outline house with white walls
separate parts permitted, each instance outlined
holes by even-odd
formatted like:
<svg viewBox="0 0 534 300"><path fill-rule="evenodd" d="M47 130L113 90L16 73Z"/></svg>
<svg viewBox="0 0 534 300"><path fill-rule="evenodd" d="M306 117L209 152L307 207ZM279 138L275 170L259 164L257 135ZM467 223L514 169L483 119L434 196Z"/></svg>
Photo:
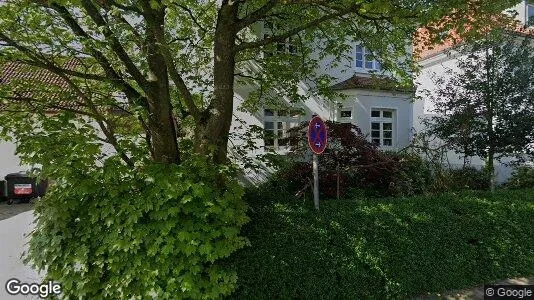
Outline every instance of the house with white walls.
<svg viewBox="0 0 534 300"><path fill-rule="evenodd" d="M414 115L416 115L413 125L414 133L420 133L425 132L424 120L429 118L436 114L434 110L436 104L427 96L438 88L436 84L436 79L441 78L449 78L450 74L455 74L461 71L458 66L458 60L464 58L455 49L456 43L462 41L455 41L452 38L430 48L420 45L414 45L420 52L417 59L421 70L414 80L417 87L416 98L421 99L414 104ZM529 19L534 19L534 1L530 0L525 0L506 12L515 15L515 19L519 22L511 34L517 35L518 39L534 35L534 27L529 26ZM511 158L505 158L500 161L495 161L496 173L497 182L501 183L507 180L513 171L513 167L507 164L514 160ZM450 150L445 153L444 159L453 167L463 167L465 156L461 153ZM469 164L477 168L482 168L485 164L484 158L478 157L468 157ZM440 141L434 141L434 146L439 146Z"/></svg>
<svg viewBox="0 0 534 300"><path fill-rule="evenodd" d="M288 130L302 122L310 120L315 113L325 120L355 124L369 140L385 150L398 150L410 145L413 133L412 128L414 117L414 88L401 86L390 72L384 69L380 61L374 58L373 53L358 41L347 41L348 51L342 58L327 57L320 59L315 72L320 75L325 74L333 78L331 88L339 94L338 98L326 100L320 97L309 96L304 102L292 103L289 99L280 98L283 109L268 105L261 106L257 111L253 112L240 110L240 106L248 96L252 88L246 85L237 85L235 91L233 131L231 144L238 147L247 142L242 138L247 130L253 127L264 130L267 134L262 138L256 138L254 142L258 148L250 151L249 156L261 155L266 150L283 154L289 148L285 139L288 135ZM312 83L300 82L299 87L299 94L306 94L309 89L313 88ZM276 48L291 52L291 42L286 45L278 45ZM263 176L252 171L248 176L261 180ZM406 40L407 53L411 53L410 41Z"/></svg>

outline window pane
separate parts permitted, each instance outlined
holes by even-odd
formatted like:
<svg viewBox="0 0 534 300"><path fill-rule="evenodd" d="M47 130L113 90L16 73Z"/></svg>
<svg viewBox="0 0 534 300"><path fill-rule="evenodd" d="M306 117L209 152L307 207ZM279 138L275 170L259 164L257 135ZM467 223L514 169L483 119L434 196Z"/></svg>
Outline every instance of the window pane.
<svg viewBox="0 0 534 300"><path fill-rule="evenodd" d="M365 64L365 68L369 69L373 69L373 62L371 59L370 61L366 59Z"/></svg>
<svg viewBox="0 0 534 300"><path fill-rule="evenodd" d="M527 6L527 11L528 9L527 15L528 13L527 18L527 22L533 18L534 16L534 5L532 4L531 4Z"/></svg>
<svg viewBox="0 0 534 300"><path fill-rule="evenodd" d="M377 145L380 145L380 139L372 139L372 142Z"/></svg>
<svg viewBox="0 0 534 300"><path fill-rule="evenodd" d="M372 138L379 138L380 136L380 131L373 131L375 130L371 131L371 134Z"/></svg>
<svg viewBox="0 0 534 300"><path fill-rule="evenodd" d="M361 45L357 45L356 47L356 51L357 55L359 52L360 54L363 53L363 47Z"/></svg>
<svg viewBox="0 0 534 300"><path fill-rule="evenodd" d="M352 116L352 111L350 110L345 110L341 111L341 117L344 118L351 118Z"/></svg>
<svg viewBox="0 0 534 300"><path fill-rule="evenodd" d="M392 130L392 123L383 123L383 130Z"/></svg>
<svg viewBox="0 0 534 300"><path fill-rule="evenodd" d="M383 134L384 138L388 138L391 139L392 137L392 131L384 131Z"/></svg>
<svg viewBox="0 0 534 300"><path fill-rule="evenodd" d="M274 116L274 114L273 110L267 109L265 109L264 112L264 116Z"/></svg>
<svg viewBox="0 0 534 300"><path fill-rule="evenodd" d="M356 67L361 68L363 68L363 61L361 60L357 60L356 63Z"/></svg>
<svg viewBox="0 0 534 300"><path fill-rule="evenodd" d="M281 130L284 129L283 122L277 122L277 129Z"/></svg>
<svg viewBox="0 0 534 300"><path fill-rule="evenodd" d="M380 123L372 123L371 125L371 129L376 130L380 130Z"/></svg>
<svg viewBox="0 0 534 300"><path fill-rule="evenodd" d="M383 145L386 146L392 146L392 139L384 139L383 141Z"/></svg>
<svg viewBox="0 0 534 300"><path fill-rule="evenodd" d="M371 113L371 117L377 118L380 117L380 111L378 110L373 110Z"/></svg>
<svg viewBox="0 0 534 300"><path fill-rule="evenodd" d="M278 130L277 138L283 138L284 136L284 131L282 130Z"/></svg>
<svg viewBox="0 0 534 300"><path fill-rule="evenodd" d="M265 146L274 146L274 131L272 130L265 130L264 133L264 140Z"/></svg>
<svg viewBox="0 0 534 300"><path fill-rule="evenodd" d="M267 130L274 130L274 122L265 122L265 124L264 129Z"/></svg>
<svg viewBox="0 0 534 300"><path fill-rule="evenodd" d="M392 118L392 111L383 111L383 118Z"/></svg>

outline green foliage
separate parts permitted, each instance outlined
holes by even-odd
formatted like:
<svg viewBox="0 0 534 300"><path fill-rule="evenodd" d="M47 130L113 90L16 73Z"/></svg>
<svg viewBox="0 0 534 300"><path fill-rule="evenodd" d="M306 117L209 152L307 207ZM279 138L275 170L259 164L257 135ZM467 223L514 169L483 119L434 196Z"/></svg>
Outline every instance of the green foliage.
<svg viewBox="0 0 534 300"><path fill-rule="evenodd" d="M311 202L288 202L281 198L277 201L253 201L247 198L259 196L250 194L245 196L251 205L251 222L245 226L243 232L250 240L252 246L238 251L227 263L238 269L238 291L232 296L237 299L290 299L368 299L403 298L469 287L505 278L534 275L534 242L531 230L534 226L534 190L500 191L493 194L486 192L466 192L427 197L373 199L367 198L323 202L320 211L316 212Z"/></svg>
<svg viewBox="0 0 534 300"><path fill-rule="evenodd" d="M446 76L435 76L434 82L438 89L427 93L428 97L435 105L434 116L427 120L428 131L444 141L452 149L466 157L477 156L486 159L488 185L494 185L494 159L513 157L522 160L534 154L530 146L534 132L534 71L534 55L531 36L525 37L497 30L488 33L483 39L471 41L454 49L462 56L456 60L458 68L446 70Z"/></svg>
<svg viewBox="0 0 534 300"><path fill-rule="evenodd" d="M118 299L133 298L218 298L233 291L237 278L234 271L220 266L218 261L246 244L246 240L238 235L241 227L247 220L244 205L241 200L242 189L236 182L228 182L225 192L219 192L213 183L221 171L207 165L204 159L193 158L178 166L167 166L159 164L148 165L135 172L124 169L111 158L101 168L86 174L67 175L57 179L44 199L36 205L37 226L30 243L28 261L37 268L47 270L47 277L62 284L65 297Z"/></svg>
<svg viewBox="0 0 534 300"><path fill-rule="evenodd" d="M516 168L512 176L505 185L507 187L513 189L530 188L534 188L534 167L530 166L522 166Z"/></svg>
<svg viewBox="0 0 534 300"><path fill-rule="evenodd" d="M357 126L350 124L327 121L329 145L323 154L319 157L320 165L319 177L321 194L328 198L335 198L337 194L337 179L339 175L340 196L344 195L352 189L351 193L363 191L366 195L383 196L387 195L404 196L419 194L428 190L431 184L432 178L429 164L418 155L405 152L388 152L382 151L372 143L368 141ZM308 146L305 128L308 124L302 124L299 126L291 129L289 141L292 146L288 156L290 160L297 160L294 164L280 170L276 176L282 178L287 182L286 186L293 188L293 194L311 182L312 172L311 163L302 161L302 157L312 157Z"/></svg>
<svg viewBox="0 0 534 300"><path fill-rule="evenodd" d="M447 189L451 191L458 190L463 190L467 189L472 190L485 190L489 189L487 180L488 176L487 170L483 169L478 169L474 167L467 166L461 168L448 170L445 175L448 182L446 183Z"/></svg>
<svg viewBox="0 0 534 300"><path fill-rule="evenodd" d="M390 158L393 162L389 174L389 181L387 195L396 196L408 196L421 194L430 191L434 180L429 163L419 156L415 154L400 152L385 152L386 156ZM384 174L385 177L388 174Z"/></svg>
<svg viewBox="0 0 534 300"><path fill-rule="evenodd" d="M215 166L207 158L192 154L179 165L154 163L145 157L146 153L133 136L120 141L137 163L134 168L127 166L116 153L103 151L104 145L97 142L95 130L82 118L70 113L58 114L52 118L38 114L32 115L13 113L1 115L0 120L17 126L1 129L4 137L11 137L19 145L18 154L24 162L41 165L40 176L52 180L47 195L35 206L37 221L25 260L38 269L46 271L47 277L62 284L64 298L116 299L175 298L219 298L232 292L237 279L235 271L220 265L219 261L247 244L247 240L239 235L241 226L247 222L246 207L242 199L243 189L234 178L235 172L232 167ZM187 149L185 141L181 146Z"/></svg>

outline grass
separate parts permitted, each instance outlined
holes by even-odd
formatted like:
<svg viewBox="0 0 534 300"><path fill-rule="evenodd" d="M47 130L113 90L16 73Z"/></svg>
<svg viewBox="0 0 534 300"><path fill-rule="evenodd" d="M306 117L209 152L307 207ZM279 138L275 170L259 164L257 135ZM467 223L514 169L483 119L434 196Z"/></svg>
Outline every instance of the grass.
<svg viewBox="0 0 534 300"><path fill-rule="evenodd" d="M403 297L470 287L504 278L534 275L534 189L509 191L504 190L491 194L484 192L466 192L429 197L341 200L322 201L320 212L315 212L312 204L255 201L248 213L252 220L244 229L243 234L250 238L251 245L232 256L229 261L237 270L239 287L233 297L240 298L366 298Z"/></svg>

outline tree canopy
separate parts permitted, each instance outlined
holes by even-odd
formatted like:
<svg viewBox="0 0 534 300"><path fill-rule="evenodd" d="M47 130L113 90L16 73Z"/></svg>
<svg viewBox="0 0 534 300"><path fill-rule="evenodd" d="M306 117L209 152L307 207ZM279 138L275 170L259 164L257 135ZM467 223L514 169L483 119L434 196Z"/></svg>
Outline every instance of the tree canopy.
<svg viewBox="0 0 534 300"><path fill-rule="evenodd" d="M152 0L50 1L11 0L0 5L0 23L1 61L17 61L36 69L45 69L59 76L68 85L70 95L76 94L81 109L76 112L96 120L108 143L121 153L127 163L132 164L132 158L126 158L127 149L120 149L108 115L103 114L99 107L120 106L140 128L148 155L156 162L177 163L182 160L178 141L185 137L193 138L195 152L213 155L216 162L225 162L232 113L235 82L257 87L243 106L251 110L270 97L289 96L294 102L307 96L297 93L296 84L305 79L315 88L310 91L323 96L332 95L328 88L332 78L314 73L320 59L333 55L335 64L348 54L348 41L360 41L374 53L384 66L398 76L406 78L413 66L410 56L410 41L419 25L440 21L447 15L450 24L461 27L466 15L498 13L519 1L463 1L459 0L433 1L378 0L372 1L282 1L278 0L200 1ZM297 55L289 55L273 49L289 38L293 39ZM33 105L50 106L50 97L34 97ZM65 67L65 60L73 57L79 58L79 64L73 68ZM127 105L106 97L95 97L95 95L121 95ZM268 35L262 34L263 24L274 24L273 31ZM445 25L432 32L436 38L451 26ZM262 55L264 50L274 55Z"/></svg>
<svg viewBox="0 0 534 300"><path fill-rule="evenodd" d="M435 78L437 89L430 94L430 99L436 105L435 114L429 122L429 131L442 139L455 150L468 158L478 156L486 159L490 177L493 178L493 160L508 157L513 157L523 160L533 155L534 135L534 77L534 65L534 40L531 36L503 30L495 30L487 33L486 38L468 42L453 50L458 55L457 68L448 69L443 76Z"/></svg>

